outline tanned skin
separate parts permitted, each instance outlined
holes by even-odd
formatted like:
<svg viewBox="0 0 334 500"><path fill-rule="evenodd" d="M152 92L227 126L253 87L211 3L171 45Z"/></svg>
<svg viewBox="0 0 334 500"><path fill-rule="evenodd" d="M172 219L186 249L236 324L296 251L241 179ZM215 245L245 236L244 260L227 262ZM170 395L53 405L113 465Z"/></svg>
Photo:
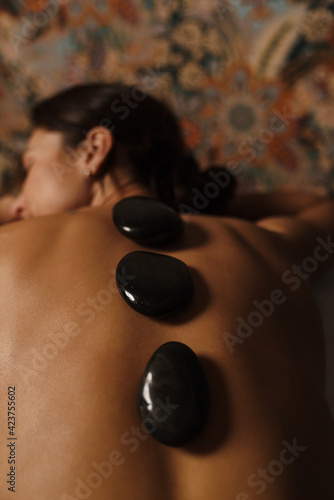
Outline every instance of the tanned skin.
<svg viewBox="0 0 334 500"><path fill-rule="evenodd" d="M334 263L334 251L330 244L334 239L334 202L314 196L304 207L295 201L290 214L250 222L236 216L214 217L199 215L183 216L186 228L181 238L171 245L152 248L139 245L122 236L114 226L111 216L112 204L81 209L75 212L34 218L5 225L0 230L0 372L1 376L0 413L0 500L70 500L84 498L92 500L255 500L332 500L334 496L334 422L324 395L325 371L324 341L321 321L309 283ZM182 341L198 355L206 374L210 392L210 409L207 424L198 439L180 448L167 447L143 432L137 408L137 393L140 380L148 360L157 348L167 341ZM125 254L135 250L156 251L181 259L189 266L195 285L195 295L191 304L177 314L164 319L154 319L138 314L126 304L117 291L113 277L118 263ZM15 494L8 490L9 452L7 404L10 386L16 386L16 445ZM240 336L237 331L241 317L246 323L251 312L260 311L253 303L271 300L274 308L253 331ZM319 269L298 281L291 268L317 252ZM269 214L280 212L272 205Z"/></svg>

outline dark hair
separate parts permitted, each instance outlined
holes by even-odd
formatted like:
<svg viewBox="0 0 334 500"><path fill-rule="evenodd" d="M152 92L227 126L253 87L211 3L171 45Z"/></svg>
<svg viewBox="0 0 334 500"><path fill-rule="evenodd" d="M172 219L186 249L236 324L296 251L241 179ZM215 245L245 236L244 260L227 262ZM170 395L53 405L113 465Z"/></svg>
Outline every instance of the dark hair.
<svg viewBox="0 0 334 500"><path fill-rule="evenodd" d="M224 167L213 167L205 171L201 171L197 162L185 144L179 122L166 104L147 94L137 86L128 86L121 83L106 84L102 82L71 87L34 105L31 118L34 126L63 133L65 142L68 146L77 147L89 130L95 126L102 125L111 131L116 141L98 177L102 177L112 168L113 162L119 148L124 148L134 168L136 179L149 186L157 198L180 211L186 205L185 211L212 213L224 213L224 208L232 196L236 185L235 177ZM214 175L219 176L223 175L225 179L224 184L218 182L215 194L209 192L208 184L214 182ZM199 190L208 201L203 202L199 211L194 204L194 198Z"/></svg>

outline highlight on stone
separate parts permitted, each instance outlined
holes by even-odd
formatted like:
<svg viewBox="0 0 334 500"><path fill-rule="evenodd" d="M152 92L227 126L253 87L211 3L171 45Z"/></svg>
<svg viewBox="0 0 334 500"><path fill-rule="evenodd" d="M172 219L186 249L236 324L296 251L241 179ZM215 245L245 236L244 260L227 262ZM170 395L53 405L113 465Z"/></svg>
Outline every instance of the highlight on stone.
<svg viewBox="0 0 334 500"><path fill-rule="evenodd" d="M164 203L149 197L139 196L135 196L122 199L113 208L113 220L120 233L133 240L144 245L155 245L168 243L174 241L181 235L184 230L184 224L181 218L174 209Z"/></svg>
<svg viewBox="0 0 334 500"><path fill-rule="evenodd" d="M128 305L138 312L144 315L162 317L176 312L187 305L192 299L194 292L194 287L192 277L186 264L182 261L176 258L162 254L143 251L135 251L127 254L122 258L118 264L116 271L116 284L121 295ZM121 277L127 276L126 280Z"/></svg>
<svg viewBox="0 0 334 500"><path fill-rule="evenodd" d="M185 344L178 342L168 342L159 347L154 353L148 362L140 382L138 397L138 407L140 416L147 431L157 440L166 445L174 447L182 446L194 440L203 430L207 420L209 408L209 390L204 370L196 354Z"/></svg>

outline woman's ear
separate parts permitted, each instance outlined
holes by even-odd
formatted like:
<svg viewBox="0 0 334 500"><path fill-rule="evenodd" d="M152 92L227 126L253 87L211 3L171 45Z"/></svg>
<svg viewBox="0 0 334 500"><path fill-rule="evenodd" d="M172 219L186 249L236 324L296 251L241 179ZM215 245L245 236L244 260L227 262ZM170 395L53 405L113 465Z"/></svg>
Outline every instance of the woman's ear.
<svg viewBox="0 0 334 500"><path fill-rule="evenodd" d="M83 171L86 176L88 171L93 176L97 174L104 163L114 144L114 138L111 132L107 128L100 126L96 126L87 133L86 139L79 144L81 164Z"/></svg>

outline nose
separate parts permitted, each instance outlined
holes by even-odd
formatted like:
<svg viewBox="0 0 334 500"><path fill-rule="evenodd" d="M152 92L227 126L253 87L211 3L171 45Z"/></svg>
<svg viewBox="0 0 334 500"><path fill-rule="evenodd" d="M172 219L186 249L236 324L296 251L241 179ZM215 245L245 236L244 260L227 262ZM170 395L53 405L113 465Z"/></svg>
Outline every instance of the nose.
<svg viewBox="0 0 334 500"><path fill-rule="evenodd" d="M10 211L10 214L12 218L12 220L18 220L27 218L26 210L25 205L23 193L21 192L15 199L12 204Z"/></svg>

